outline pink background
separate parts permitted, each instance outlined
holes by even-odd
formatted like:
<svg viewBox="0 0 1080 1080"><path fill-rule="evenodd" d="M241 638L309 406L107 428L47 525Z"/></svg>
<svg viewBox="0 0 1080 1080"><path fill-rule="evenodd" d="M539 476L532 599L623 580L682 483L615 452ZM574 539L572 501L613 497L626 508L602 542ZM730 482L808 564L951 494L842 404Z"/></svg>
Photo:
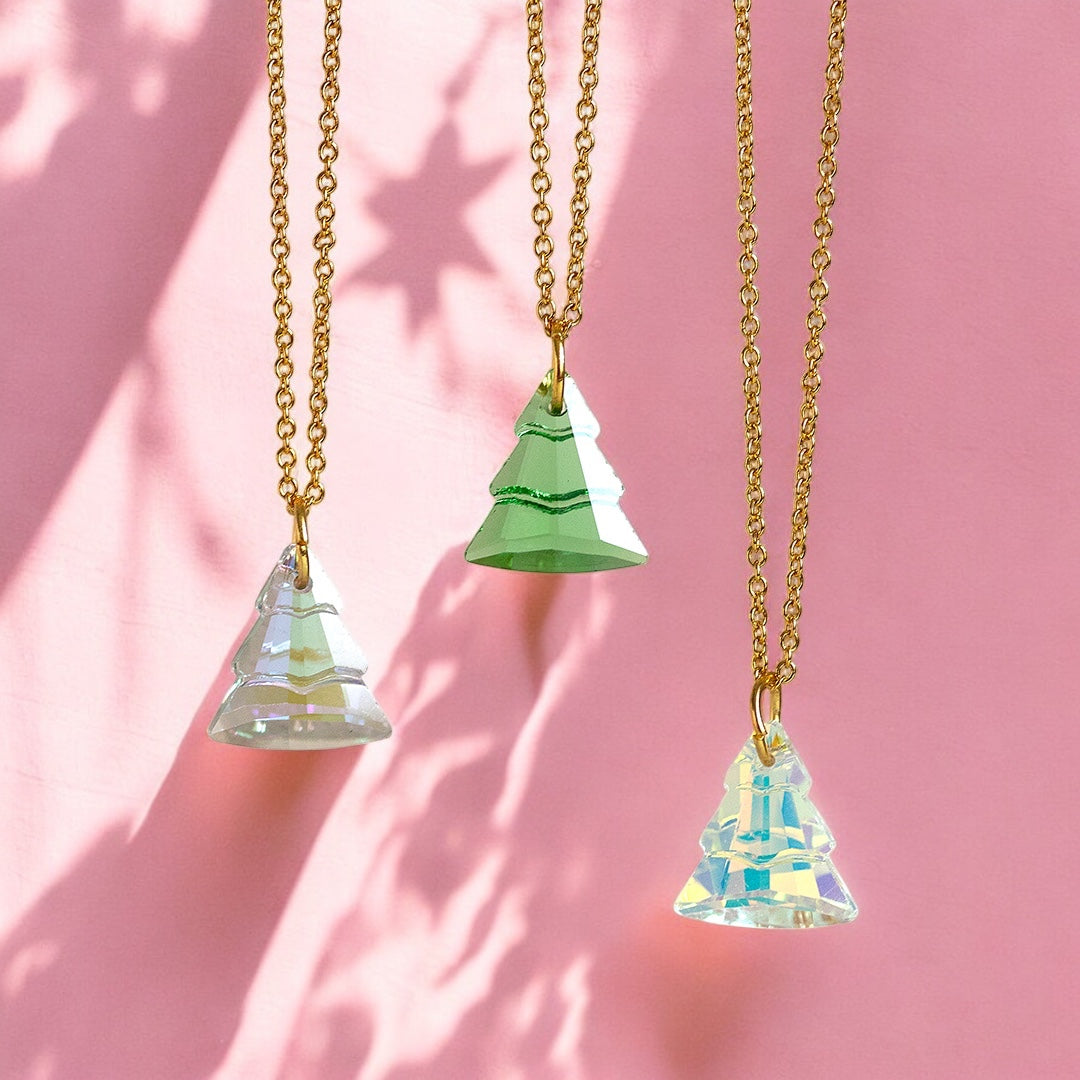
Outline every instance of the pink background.
<svg viewBox="0 0 1080 1080"><path fill-rule="evenodd" d="M646 569L562 579L467 567L460 552L491 504L485 486L513 445L512 423L548 361L534 316L522 11L508 0L347 2L327 503L312 516L312 544L340 589L396 736L365 751L273 756L215 746L203 736L258 590L290 532L275 490L262 5L208 0L8 0L0 5L0 292L7 489L0 552L0 1076L5 1080L419 1080L694 1080L717 1077L1066 1077L1077 1052L1077 787L1070 768L1080 582L1077 251L1080 246L1080 6L1066 1L851 5L835 251L799 677L785 695L785 721L816 780L812 795L838 837L837 863L863 910L853 926L808 934L756 933L680 921L669 906L698 858L697 836L721 797L723 772L748 732L749 678L734 197L730 6L688 1L605 5L585 321L570 341L569 365L604 427L599 444L628 486L623 505L653 555ZM760 0L754 26L771 552L785 547L809 251L826 5ZM298 335L306 337L319 19L314 3L288 11ZM561 267L580 3L549 4L557 255Z"/></svg>

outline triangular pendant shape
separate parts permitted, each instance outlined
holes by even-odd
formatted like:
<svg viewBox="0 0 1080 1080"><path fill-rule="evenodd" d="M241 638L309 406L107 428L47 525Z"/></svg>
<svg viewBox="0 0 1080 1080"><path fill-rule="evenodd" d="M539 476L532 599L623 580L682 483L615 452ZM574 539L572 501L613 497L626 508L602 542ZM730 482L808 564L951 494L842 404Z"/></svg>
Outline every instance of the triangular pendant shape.
<svg viewBox="0 0 1080 1080"><path fill-rule="evenodd" d="M807 796L812 781L779 722L772 723L768 730L768 744L776 759L772 768L761 765L753 739L748 739L725 777L726 795L699 840L705 855L675 902L675 911L681 915L714 923L763 928L811 928L851 921L858 909L829 858L835 844L828 827Z"/></svg>
<svg viewBox="0 0 1080 1080"><path fill-rule="evenodd" d="M554 573L588 572L639 565L647 561L648 554L617 502L625 489L595 443L600 428L571 377L564 378L564 411L551 414L549 382L545 379L514 425L519 442L489 487L495 504L464 554L468 562L514 570Z"/></svg>
<svg viewBox="0 0 1080 1080"><path fill-rule="evenodd" d="M294 750L325 749L362 744L387 738L391 733L391 724L363 680L368 662L341 622L338 593L315 558L309 555L309 584L303 590L296 588L295 547L287 546L259 596L257 621L233 658L232 667L237 678L208 727L208 735L219 742L264 749Z"/></svg>

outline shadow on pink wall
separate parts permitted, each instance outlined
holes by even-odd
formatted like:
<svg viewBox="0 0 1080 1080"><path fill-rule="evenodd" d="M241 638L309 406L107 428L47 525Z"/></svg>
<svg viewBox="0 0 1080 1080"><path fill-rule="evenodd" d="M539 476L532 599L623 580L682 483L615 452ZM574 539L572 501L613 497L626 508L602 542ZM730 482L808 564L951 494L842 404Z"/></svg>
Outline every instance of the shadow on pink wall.
<svg viewBox="0 0 1080 1080"><path fill-rule="evenodd" d="M378 182L366 200L366 212L385 235L385 242L372 257L342 278L340 292L356 287L404 294L406 328L411 336L431 331L437 339L438 377L445 392L458 395L467 381L468 341L461 342L444 316L444 276L450 269L468 269L499 285L496 269L467 221L470 204L481 197L511 164L512 155L497 155L478 162L469 159L463 146L463 125L469 124L468 100L485 55L497 42L499 33L519 20L502 15L488 17L478 38L441 94L442 119L428 139L421 162L408 175L383 175L359 138L345 129L340 141ZM512 292L504 286L504 304L513 304Z"/></svg>
<svg viewBox="0 0 1080 1080"><path fill-rule="evenodd" d="M384 177L366 201L369 212L386 233L386 241L378 252L345 279L344 286L359 285L401 289L405 293L407 329L414 334L441 315L441 276L450 267L465 267L491 276L496 270L465 221L465 210L507 167L511 158L505 154L479 163L466 160L455 114L472 90L479 63L508 19L492 17L441 96L445 118L428 140L423 159L411 175ZM455 389L457 373L450 365L440 370L448 389Z"/></svg>
<svg viewBox="0 0 1080 1080"><path fill-rule="evenodd" d="M394 688L399 754L357 814L358 835L368 810L383 798L403 805L348 913L331 931L294 1025L277 1080L350 1080L365 1068L391 1079L503 1077L523 1068L532 1080L587 1076L667 1076L695 1080L713 1076L716 1057L738 1042L739 1023L764 987L744 941L677 919L634 859L652 831L666 829L662 781L641 774L641 730L648 725L648 705L634 679L619 679L614 670L645 671L632 643L633 622L593 637L620 584L633 586L628 574L608 590L586 576L567 578L507 574L468 566L459 547L448 552L430 579L385 681ZM403 933L373 899L373 882L387 876L412 925ZM416 788L425 762L449 762L463 745L483 748L441 767L420 807L402 797ZM425 692L438 669L454 675L435 696ZM596 723L599 692L605 717L620 719L618 725ZM400 1041L388 1047L382 1028L397 1031ZM691 837L683 861L693 865Z"/></svg>
<svg viewBox="0 0 1080 1080"><path fill-rule="evenodd" d="M146 347L146 327L260 72L262 15L257 6L226 3L209 4L203 27L190 45L166 44L149 33L127 29L121 0L69 0L59 24L69 26L73 52L71 71L85 98L78 113L59 135L41 172L0 187L0 229L6 256L0 263L0 295L4 303L7 364L18 365L18 378L6 380L8 436L23 464L10 477L9 499L21 509L6 519L0 546L0 592L32 541L84 448L125 369ZM141 65L158 62L166 88L161 106L151 115L141 115L133 105L134 83ZM22 97L21 88L9 84L3 94L12 109Z"/></svg>
<svg viewBox="0 0 1080 1080"><path fill-rule="evenodd" d="M46 893L0 948L3 1008L0 1012L0 1077L18 1080L41 1075L57 1080L95 1080L116 1077L194 1078L209 1076L231 1045L250 983L321 825L356 761L355 753L254 754L210 742L204 730L232 677L227 666L210 689L146 818L132 836L127 822L105 832L55 887Z"/></svg>

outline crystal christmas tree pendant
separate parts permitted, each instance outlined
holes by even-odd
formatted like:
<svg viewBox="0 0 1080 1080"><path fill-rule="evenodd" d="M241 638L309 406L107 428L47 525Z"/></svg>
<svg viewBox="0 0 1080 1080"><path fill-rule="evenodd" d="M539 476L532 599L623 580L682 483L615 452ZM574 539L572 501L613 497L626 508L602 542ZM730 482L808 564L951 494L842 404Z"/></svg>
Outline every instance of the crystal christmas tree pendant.
<svg viewBox="0 0 1080 1080"><path fill-rule="evenodd" d="M308 581L303 589L297 586L297 548L291 543L285 550L258 597L258 619L231 662L236 679L208 727L208 735L219 742L264 749L291 750L325 749L362 744L387 738L391 733L390 723L362 678L367 668L366 658L344 627L339 614L340 601L336 590L315 558L308 554Z"/></svg>
<svg viewBox="0 0 1080 1080"><path fill-rule="evenodd" d="M495 504L464 554L469 562L514 570L554 573L590 572L644 564L649 556L617 502L625 489L595 443L600 427L570 376L563 379L563 410L552 413L551 375L543 382L514 425L519 442L489 487Z"/></svg>
<svg viewBox="0 0 1080 1080"><path fill-rule="evenodd" d="M674 904L679 915L714 923L764 928L812 928L850 921L857 916L857 908L829 858L835 844L830 831L807 795L812 781L778 720L768 726L767 745L776 763L768 768L761 761L753 737L749 738L725 777L726 795L700 838L704 856Z"/></svg>

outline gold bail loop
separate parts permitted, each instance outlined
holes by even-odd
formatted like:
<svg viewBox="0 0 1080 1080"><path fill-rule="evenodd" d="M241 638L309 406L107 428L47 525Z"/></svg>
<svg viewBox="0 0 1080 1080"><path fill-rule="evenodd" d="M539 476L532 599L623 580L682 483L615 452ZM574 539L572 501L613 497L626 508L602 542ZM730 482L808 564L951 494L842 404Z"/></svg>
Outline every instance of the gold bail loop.
<svg viewBox="0 0 1080 1080"><path fill-rule="evenodd" d="M295 551L296 578L294 587L301 590L306 589L310 583L309 537L307 520L308 512L308 506L305 500L301 499L292 504L293 524L293 543Z"/></svg>
<svg viewBox="0 0 1080 1080"><path fill-rule="evenodd" d="M781 684L774 674L769 672L757 679L753 686L750 701L753 730L753 738L759 759L764 766L771 767L775 764L775 758L767 745L768 725L779 722L781 713ZM769 695L769 720L767 725L762 712L762 695L767 691Z"/></svg>
<svg viewBox="0 0 1080 1080"><path fill-rule="evenodd" d="M552 362L550 378L551 392L551 403L550 410L552 414L561 414L564 410L564 386L566 374L565 361L565 331L558 323L552 330L550 335L552 344Z"/></svg>

